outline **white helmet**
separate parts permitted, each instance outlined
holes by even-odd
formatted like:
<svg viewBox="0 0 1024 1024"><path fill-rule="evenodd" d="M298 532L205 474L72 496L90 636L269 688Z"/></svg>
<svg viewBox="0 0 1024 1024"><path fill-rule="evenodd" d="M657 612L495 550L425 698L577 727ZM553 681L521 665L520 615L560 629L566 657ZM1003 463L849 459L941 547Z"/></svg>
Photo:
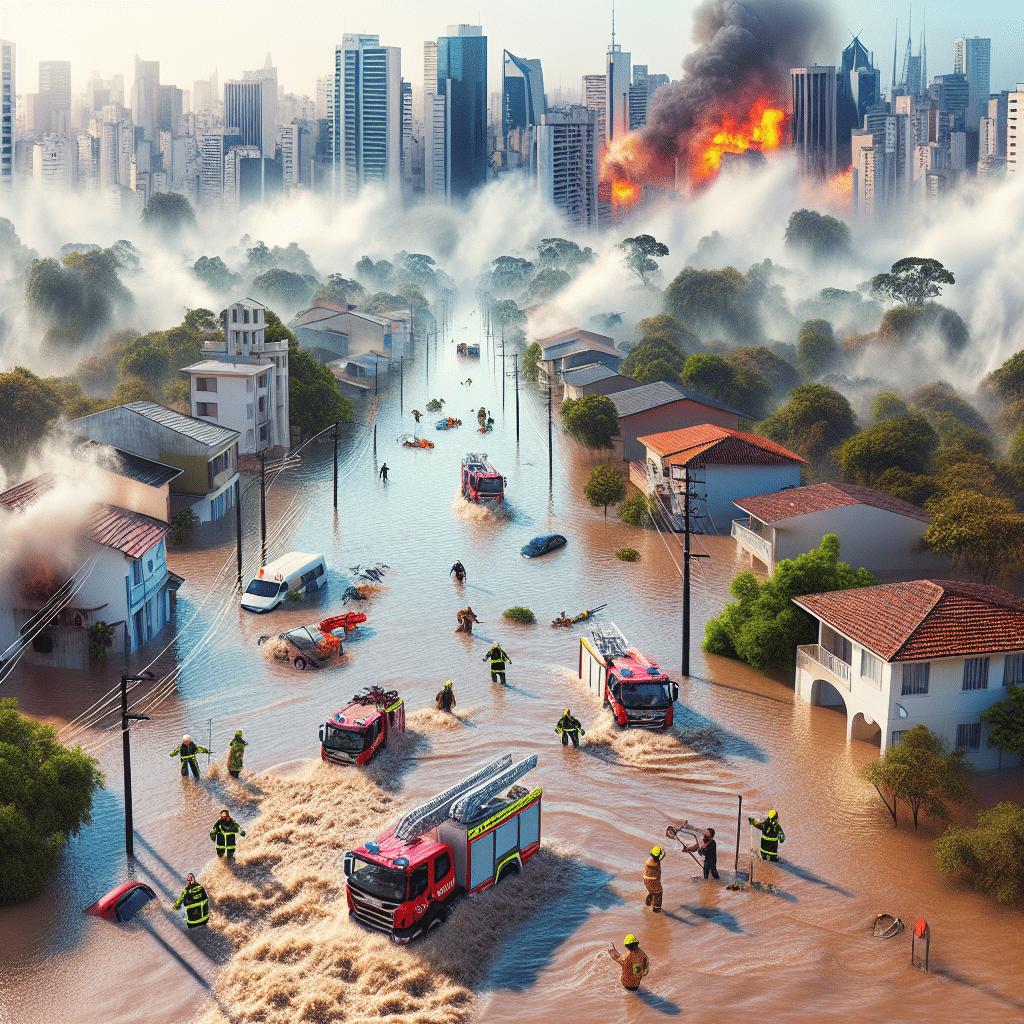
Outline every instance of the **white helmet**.
<svg viewBox="0 0 1024 1024"><path fill-rule="evenodd" d="M190 743L191 739L189 735L185 734L182 738L182 742L185 743Z"/></svg>

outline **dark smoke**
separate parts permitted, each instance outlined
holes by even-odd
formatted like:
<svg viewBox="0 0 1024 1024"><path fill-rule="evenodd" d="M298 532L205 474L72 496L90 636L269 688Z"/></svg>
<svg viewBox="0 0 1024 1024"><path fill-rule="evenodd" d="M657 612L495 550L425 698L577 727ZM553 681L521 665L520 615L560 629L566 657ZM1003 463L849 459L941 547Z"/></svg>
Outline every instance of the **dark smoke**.
<svg viewBox="0 0 1024 1024"><path fill-rule="evenodd" d="M641 131L642 143L664 159L687 147L681 137L694 128L726 114L744 113L759 94L785 106L790 68L807 65L832 37L830 14L822 4L808 0L707 0L695 11L694 39L700 47L683 60L683 78L659 89L653 96L646 127Z"/></svg>

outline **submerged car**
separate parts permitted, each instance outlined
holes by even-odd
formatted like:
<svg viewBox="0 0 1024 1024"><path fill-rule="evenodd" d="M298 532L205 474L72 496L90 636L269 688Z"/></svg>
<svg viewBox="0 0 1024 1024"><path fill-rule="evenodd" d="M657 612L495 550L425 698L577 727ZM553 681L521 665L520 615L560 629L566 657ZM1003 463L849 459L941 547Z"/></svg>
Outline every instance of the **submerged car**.
<svg viewBox="0 0 1024 1024"><path fill-rule="evenodd" d="M531 558L538 557L564 547L567 543L567 539L558 533L534 538L521 548L521 553L524 557Z"/></svg>
<svg viewBox="0 0 1024 1024"><path fill-rule="evenodd" d="M324 667L340 659L344 653L343 641L349 631L362 622L366 622L366 614L351 612L324 620L317 625L302 625L274 636L261 636L258 641L259 646L268 642L274 658L281 661L290 661L296 670L303 671L307 669Z"/></svg>

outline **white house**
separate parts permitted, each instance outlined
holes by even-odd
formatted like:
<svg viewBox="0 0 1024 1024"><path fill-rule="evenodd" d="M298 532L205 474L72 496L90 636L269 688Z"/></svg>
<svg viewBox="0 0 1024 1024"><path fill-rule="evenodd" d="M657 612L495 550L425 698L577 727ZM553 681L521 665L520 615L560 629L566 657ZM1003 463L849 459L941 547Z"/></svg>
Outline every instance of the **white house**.
<svg viewBox="0 0 1024 1024"><path fill-rule="evenodd" d="M239 454L254 454L276 446L287 448L291 445L288 397L288 345L286 340L271 342L265 341L266 307L249 298L234 303L220 313L226 340L205 342L203 349L204 360L183 368L190 381L190 409L193 416L231 429L239 433Z"/></svg>
<svg viewBox="0 0 1024 1024"><path fill-rule="evenodd" d="M898 743L904 732L922 723L949 744L964 749L970 762L980 770L999 766L999 750L987 746L989 726L980 723L980 713L1006 697L1007 686L1024 685L1024 601L996 587L939 580L921 580L793 598L794 603L819 621L819 643L797 648L796 695L814 705L846 708L848 738L878 742L882 751Z"/></svg>
<svg viewBox="0 0 1024 1024"><path fill-rule="evenodd" d="M80 511L84 522L80 549L81 565L95 557L95 563L66 608L35 637L24 656L28 663L62 669L85 669L89 662L88 628L101 620L114 628L113 653L136 648L155 637L172 616L171 594L183 581L167 569L165 550L166 523L145 514L109 504L100 503ZM69 574L67 565L42 565L36 557L31 564L17 565L6 588L0 594L0 643L5 650ZM40 519L40 529L58 529L60 518L54 516L53 500L65 504L76 492L75 482L45 473L0 494L0 510ZM67 537L53 539L55 549L66 550Z"/></svg>
<svg viewBox="0 0 1024 1024"><path fill-rule="evenodd" d="M631 462L631 480L645 492L654 490L674 528L680 528L680 499L689 481L691 492L698 496L691 508L697 506L704 517L694 527L701 532L712 534L725 532L732 520L735 499L748 494L769 493L798 485L804 459L780 445L760 436L711 424L703 424L637 438L646 451L646 476L634 474Z"/></svg>
<svg viewBox="0 0 1024 1024"><path fill-rule="evenodd" d="M863 567L886 581L897 576L918 578L923 574L948 572L949 558L919 549L921 541L932 517L922 508L867 487L842 483L821 483L736 499L733 504L748 515L746 519L733 519L732 534L741 549L773 571L777 562L818 548L825 534L836 534L840 541L840 558L853 567Z"/></svg>

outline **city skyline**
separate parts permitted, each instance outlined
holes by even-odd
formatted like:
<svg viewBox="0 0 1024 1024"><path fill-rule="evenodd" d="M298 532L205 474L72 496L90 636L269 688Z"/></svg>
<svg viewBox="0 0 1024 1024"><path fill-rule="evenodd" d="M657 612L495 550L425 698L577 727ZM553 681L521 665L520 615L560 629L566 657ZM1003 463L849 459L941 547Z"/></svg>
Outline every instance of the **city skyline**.
<svg viewBox="0 0 1024 1024"><path fill-rule="evenodd" d="M332 69L334 49L345 33L375 33L408 53L403 76L419 90L423 41L440 37L450 23L480 24L489 39L488 75L491 83L501 82L502 50L528 54L543 61L547 93L572 99L585 74L602 74L611 33L611 3L604 24L589 4L582 20L582 6L551 7L536 0L523 0L510 15L507 5L405 3L400 10L372 12L339 6L328 9L317 2L280 7L266 0L245 6L245 24L259 26L236 39L242 5L237 3L201 4L190 1L175 4L172 18L164 5L109 0L69 8L53 0L7 3L0 15L0 36L18 45L18 92L36 90L40 61L71 60L71 91L80 94L95 69L105 76L121 73L131 82L136 57L161 63L161 80L187 90L216 69L221 82L242 77L244 71L261 65L270 52L285 92L315 96L317 77ZM953 40L963 36L992 38L992 91L1010 88L1024 76L1024 16L1010 0L986 0L966 12L950 1L914 5L892 4L884 17L877 2L850 0L831 6L834 38L819 45L818 64L838 63L839 53L857 32L881 70L884 89L891 75L888 54L894 47L901 59L910 27L915 52L926 20L930 76L953 72ZM679 78L683 56L694 48L691 33L696 2L673 3L657 0L644 4L619 1L616 10L616 41L654 72ZM308 24L317 24L316 43L310 46ZM572 37L571 48L559 45L559 39ZM143 24L139 10L152 12Z"/></svg>

